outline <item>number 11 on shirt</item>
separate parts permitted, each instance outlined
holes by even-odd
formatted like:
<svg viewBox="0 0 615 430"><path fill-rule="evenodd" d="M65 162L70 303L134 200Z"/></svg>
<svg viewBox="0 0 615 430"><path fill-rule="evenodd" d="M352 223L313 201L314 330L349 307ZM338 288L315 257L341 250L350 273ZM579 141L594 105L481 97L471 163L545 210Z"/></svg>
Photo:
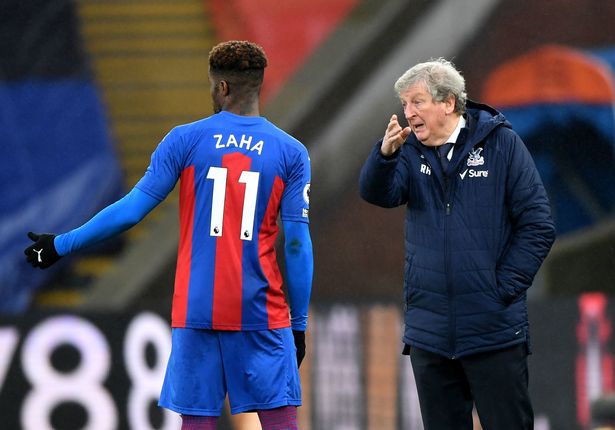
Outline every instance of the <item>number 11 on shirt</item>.
<svg viewBox="0 0 615 430"><path fill-rule="evenodd" d="M227 181L227 168L219 167L210 167L206 177L213 180L212 211L211 216L210 235L221 237L224 217L224 209ZM258 187L260 173L251 171L242 171L238 181L245 184L245 191L240 234L240 240L252 240Z"/></svg>

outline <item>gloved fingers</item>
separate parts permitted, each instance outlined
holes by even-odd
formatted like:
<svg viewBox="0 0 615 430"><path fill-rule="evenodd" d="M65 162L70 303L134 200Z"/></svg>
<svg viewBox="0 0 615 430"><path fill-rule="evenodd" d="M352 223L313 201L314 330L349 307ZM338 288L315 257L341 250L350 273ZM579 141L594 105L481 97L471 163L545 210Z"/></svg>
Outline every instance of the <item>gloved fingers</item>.
<svg viewBox="0 0 615 430"><path fill-rule="evenodd" d="M32 256L28 256L27 258L27 262L33 267L37 267L38 266L38 262L36 258L37 257Z"/></svg>
<svg viewBox="0 0 615 430"><path fill-rule="evenodd" d="M296 349L296 355L298 367L299 367L305 356L306 347L305 342L305 332L297 330L292 330Z"/></svg>
<svg viewBox="0 0 615 430"><path fill-rule="evenodd" d="M56 263L61 257L57 252L54 245L55 234L39 234L31 232L28 232L28 238L36 242L25 248L24 253L27 258L27 262L31 264L34 267L45 269Z"/></svg>
<svg viewBox="0 0 615 430"><path fill-rule="evenodd" d="M298 351L297 356L297 362L298 368L299 368L302 362L305 357L305 352L301 354Z"/></svg>

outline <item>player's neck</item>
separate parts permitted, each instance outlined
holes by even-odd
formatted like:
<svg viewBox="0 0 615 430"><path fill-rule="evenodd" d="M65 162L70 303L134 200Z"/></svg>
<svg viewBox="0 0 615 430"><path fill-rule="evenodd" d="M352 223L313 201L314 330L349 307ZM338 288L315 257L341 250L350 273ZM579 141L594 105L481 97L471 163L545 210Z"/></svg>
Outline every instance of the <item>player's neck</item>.
<svg viewBox="0 0 615 430"><path fill-rule="evenodd" d="M260 113L258 100L252 102L240 103L224 105L222 110L233 113L237 115L246 116L260 116Z"/></svg>

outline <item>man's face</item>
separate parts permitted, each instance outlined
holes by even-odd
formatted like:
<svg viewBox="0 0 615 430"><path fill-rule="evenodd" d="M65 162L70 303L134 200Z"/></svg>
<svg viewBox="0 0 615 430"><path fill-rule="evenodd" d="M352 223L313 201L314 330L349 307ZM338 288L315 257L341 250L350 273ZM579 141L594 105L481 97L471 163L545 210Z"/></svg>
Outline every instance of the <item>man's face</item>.
<svg viewBox="0 0 615 430"><path fill-rule="evenodd" d="M409 87L400 93L400 99L404 110L404 114L413 132L419 141L428 146L437 146L443 143L448 137L452 131L449 124L452 117L451 115L454 109L454 100L452 97L442 102L435 102L423 83L418 83Z"/></svg>
<svg viewBox="0 0 615 430"><path fill-rule="evenodd" d="M213 108L214 113L218 113L222 111L222 103L223 96L221 93L220 84L220 80L218 79L209 71L208 75L210 84L210 93L212 98L212 102Z"/></svg>

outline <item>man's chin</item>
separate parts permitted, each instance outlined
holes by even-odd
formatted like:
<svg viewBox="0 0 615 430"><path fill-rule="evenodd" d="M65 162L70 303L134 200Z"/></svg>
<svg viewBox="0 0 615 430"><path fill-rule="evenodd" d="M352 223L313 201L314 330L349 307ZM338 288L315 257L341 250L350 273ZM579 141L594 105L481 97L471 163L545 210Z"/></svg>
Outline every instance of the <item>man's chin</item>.
<svg viewBox="0 0 615 430"><path fill-rule="evenodd" d="M427 146L434 146L430 144L428 137L426 137L423 133L414 131L413 132L418 141Z"/></svg>

